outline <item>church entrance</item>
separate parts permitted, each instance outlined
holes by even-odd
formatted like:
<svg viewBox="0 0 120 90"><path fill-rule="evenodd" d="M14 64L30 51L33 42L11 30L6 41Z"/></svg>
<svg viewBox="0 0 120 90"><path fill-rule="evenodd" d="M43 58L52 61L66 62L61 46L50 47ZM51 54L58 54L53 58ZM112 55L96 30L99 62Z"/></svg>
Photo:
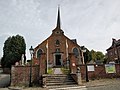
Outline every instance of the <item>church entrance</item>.
<svg viewBox="0 0 120 90"><path fill-rule="evenodd" d="M55 57L56 66L61 66L61 55L60 54L56 54Z"/></svg>

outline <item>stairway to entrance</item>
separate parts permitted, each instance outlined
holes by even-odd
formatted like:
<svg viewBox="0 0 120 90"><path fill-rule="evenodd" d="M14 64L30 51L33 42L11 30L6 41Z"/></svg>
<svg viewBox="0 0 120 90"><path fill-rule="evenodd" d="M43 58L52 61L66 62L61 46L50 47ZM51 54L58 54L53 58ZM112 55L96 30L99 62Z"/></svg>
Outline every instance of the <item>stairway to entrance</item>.
<svg viewBox="0 0 120 90"><path fill-rule="evenodd" d="M62 87L71 86L75 86L76 85L77 87L77 84L70 75L60 74L51 74L53 75L48 75L44 76L46 77L46 87L49 88Z"/></svg>

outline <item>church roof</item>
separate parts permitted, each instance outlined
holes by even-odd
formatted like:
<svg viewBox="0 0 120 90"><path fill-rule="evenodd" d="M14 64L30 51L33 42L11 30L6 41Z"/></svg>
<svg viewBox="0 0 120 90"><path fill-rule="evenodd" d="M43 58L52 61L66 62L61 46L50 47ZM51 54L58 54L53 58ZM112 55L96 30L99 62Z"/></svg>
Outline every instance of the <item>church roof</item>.
<svg viewBox="0 0 120 90"><path fill-rule="evenodd" d="M72 42L77 43L77 40L75 39L71 39L71 41L74 41Z"/></svg>
<svg viewBox="0 0 120 90"><path fill-rule="evenodd" d="M75 39L70 39L66 36L64 34L63 30L61 28L61 24L60 11L60 7L58 7L57 18L56 28L52 30L52 35L51 35L45 40L37 46L36 48L40 46L39 45L40 45L48 40L53 34L58 36L61 35L63 36L68 40L80 47L77 43L77 40Z"/></svg>

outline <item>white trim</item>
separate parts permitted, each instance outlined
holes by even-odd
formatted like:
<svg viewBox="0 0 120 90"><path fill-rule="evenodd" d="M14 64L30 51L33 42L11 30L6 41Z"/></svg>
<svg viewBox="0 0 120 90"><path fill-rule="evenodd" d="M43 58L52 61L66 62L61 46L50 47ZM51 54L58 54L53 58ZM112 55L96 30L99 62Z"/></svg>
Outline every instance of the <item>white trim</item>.
<svg viewBox="0 0 120 90"><path fill-rule="evenodd" d="M66 58L68 61L68 43L66 38Z"/></svg>
<svg viewBox="0 0 120 90"><path fill-rule="evenodd" d="M48 72L48 65L49 53L48 47L49 47L48 43L48 39L46 44L47 54L47 74Z"/></svg>
<svg viewBox="0 0 120 90"><path fill-rule="evenodd" d="M39 47L36 51L36 53L35 57L37 58L37 53L39 49L43 50L42 51L42 53L44 53L43 49L40 48Z"/></svg>

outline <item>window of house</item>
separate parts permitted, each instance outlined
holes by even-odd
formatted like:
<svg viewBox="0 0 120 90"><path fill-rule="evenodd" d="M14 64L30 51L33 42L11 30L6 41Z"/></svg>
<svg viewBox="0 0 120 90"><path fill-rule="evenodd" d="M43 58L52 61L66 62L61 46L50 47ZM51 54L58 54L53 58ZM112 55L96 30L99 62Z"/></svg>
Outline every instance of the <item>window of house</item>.
<svg viewBox="0 0 120 90"><path fill-rule="evenodd" d="M60 34L59 30L58 32L57 30L56 34Z"/></svg>
<svg viewBox="0 0 120 90"><path fill-rule="evenodd" d="M37 58L40 58L42 53L43 53L42 49L38 49L37 52Z"/></svg>
<svg viewBox="0 0 120 90"><path fill-rule="evenodd" d="M75 57L79 56L79 52L77 48L75 48L74 47L73 52L75 56Z"/></svg>
<svg viewBox="0 0 120 90"><path fill-rule="evenodd" d="M56 45L60 45L60 44L59 40L56 40Z"/></svg>

